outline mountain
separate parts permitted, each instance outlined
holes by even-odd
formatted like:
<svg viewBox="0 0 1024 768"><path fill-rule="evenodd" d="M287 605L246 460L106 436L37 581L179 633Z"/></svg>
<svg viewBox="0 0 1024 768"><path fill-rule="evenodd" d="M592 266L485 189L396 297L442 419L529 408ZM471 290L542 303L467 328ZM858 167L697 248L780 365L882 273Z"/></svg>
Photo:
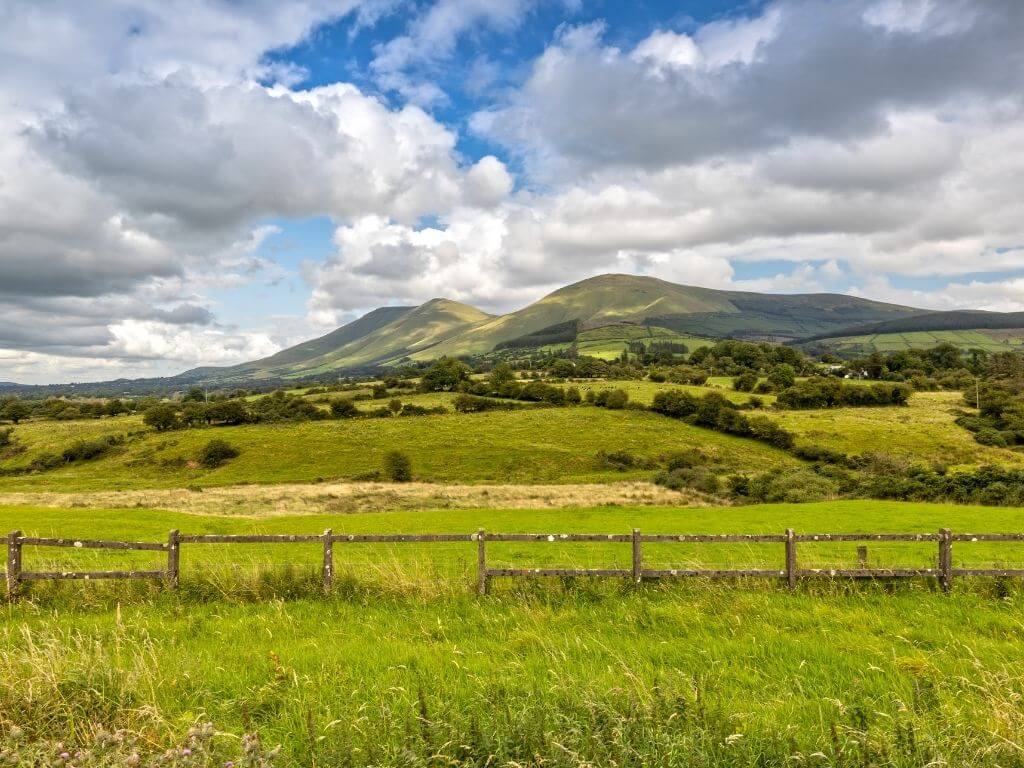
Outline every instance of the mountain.
<svg viewBox="0 0 1024 768"><path fill-rule="evenodd" d="M496 318L455 335L429 351L430 356L447 355L485 354L499 345L575 321L581 330L622 323L664 327L683 333L717 338L730 337L787 341L851 324L899 317L915 311L909 308L836 294L774 295L719 290L681 285L650 277L612 274L590 278L555 291L523 309ZM426 359L427 354L418 354L414 359Z"/></svg>
<svg viewBox="0 0 1024 768"><path fill-rule="evenodd" d="M603 275L566 286L521 309L502 316L492 316L466 304L439 298L417 307L385 307L373 311L328 334L259 360L228 368L197 368L182 376L214 382L254 379L291 379L323 374L365 371L410 360L423 361L443 356L482 355L504 346L533 347L556 342L567 343L598 328L660 328L683 334L717 338L728 337L788 341L865 323L901 319L920 310L835 294L775 295L719 290L681 285L650 277L625 275Z"/></svg>
<svg viewBox="0 0 1024 768"><path fill-rule="evenodd" d="M492 316L468 305L442 298L435 298L417 307L385 307L376 309L322 337L291 347L266 358L227 368L204 368L191 370L182 376L199 377L207 381L243 380L305 377L335 371L366 369L395 363L416 353L423 353L458 332L489 320Z"/></svg>
<svg viewBox="0 0 1024 768"><path fill-rule="evenodd" d="M977 310L955 310L916 313L906 317L863 324L835 330L800 340L805 341L882 334L945 331L976 330L982 329L993 330L1024 329L1024 312L1012 312L1008 313Z"/></svg>

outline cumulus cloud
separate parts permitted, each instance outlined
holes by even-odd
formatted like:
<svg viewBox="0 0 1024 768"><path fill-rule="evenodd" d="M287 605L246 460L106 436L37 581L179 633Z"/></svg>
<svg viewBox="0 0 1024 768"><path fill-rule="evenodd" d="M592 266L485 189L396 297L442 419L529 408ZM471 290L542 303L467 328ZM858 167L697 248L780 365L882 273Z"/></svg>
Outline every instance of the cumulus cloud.
<svg viewBox="0 0 1024 768"><path fill-rule="evenodd" d="M127 0L97 9L69 3L7 5L0 12L0 63L40 81L0 83L0 170L0 302L7 320L0 332L0 349L47 349L53 354L166 360L164 371L206 349L197 359L230 363L263 347L259 332L207 330L216 323L213 307L193 299L207 289L239 287L258 279L278 279L277 266L256 254L262 242L281 228L257 222L270 217L300 218L325 214L340 220L376 214L407 223L462 205L491 207L512 188L505 164L491 156L469 166L455 152L456 134L416 106L392 106L350 84L338 83L296 92L285 81L263 86L256 78L291 76L264 63L265 51L297 41L317 25L357 7L355 2L232 3L192 4ZM35 32L53 27L47 47ZM80 298L93 302L83 316Z"/></svg>
<svg viewBox="0 0 1024 768"><path fill-rule="evenodd" d="M0 71L17 74L0 82L0 379L43 380L63 359L71 373L175 370L199 363L236 363L380 305L448 296L497 312L515 308L563 284L605 271L633 272L715 287L786 291L853 290L877 298L930 307L1021 308L1024 261L1024 47L1024 6L1014 0L776 0L709 23L653 26L631 45L605 23L563 24L511 89L490 50L470 57L465 89L486 106L467 121L476 147L483 138L495 154L464 156L463 115L444 123L427 109L446 98L435 76L482 32L513 34L531 17L541 0L445 0L416 6L400 35L376 44L367 78L386 94L342 81L299 90L302 67L266 54L301 41L320 24L348 15L355 35L396 9L396 0L215 2L123 0L99 6L57 1L47 4L16 2L0 6ZM263 255L268 238L287 237L287 220L325 215L335 226L333 254L301 267L309 288L308 317L268 320L281 333L225 326L217 298L255 283L288 280L289 272ZM928 290L906 286L927 275Z"/></svg>

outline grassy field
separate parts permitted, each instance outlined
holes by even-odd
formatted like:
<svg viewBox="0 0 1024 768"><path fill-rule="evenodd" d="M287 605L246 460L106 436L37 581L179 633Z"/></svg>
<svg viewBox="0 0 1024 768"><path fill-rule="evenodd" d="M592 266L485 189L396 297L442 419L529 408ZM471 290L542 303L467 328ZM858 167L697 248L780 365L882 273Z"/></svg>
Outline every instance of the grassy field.
<svg viewBox="0 0 1024 768"><path fill-rule="evenodd" d="M618 582L551 584L505 582L483 600L469 595L474 555L471 544L431 549L335 547L342 571L332 596L315 594L317 547L195 547L183 548L181 593L89 583L39 589L29 599L0 609L0 750L16 741L61 739L69 748L99 726L135 731L142 751L172 746L196 722L213 721L218 729L208 765L236 756L241 732L258 731L266 745L282 744L279 765L528 766L827 766L1020 765L1019 735L1024 727L1019 639L1021 591L988 583L961 584L948 596L924 581L894 586L803 586L793 594L775 585L673 584L630 589ZM787 524L804 531L1022 529L1024 510L857 502L701 510L608 508L549 511L452 511L244 520L141 510L135 512L2 508L0 528L22 527L26 532L161 539L172 525L191 532L408 531L530 530L625 531L635 524L650 532L777 531ZM561 544L513 545L500 557L540 564L570 556ZM580 544L585 561L628 561L628 552ZM957 546L957 563L991 557L993 552ZM731 548L716 559L757 559L746 548ZM367 566L361 580L347 575L345 564ZM65 557L95 559L94 552L63 550ZM39 764L56 764L59 748L54 745ZM872 561L884 562L883 545L871 546ZM826 556L838 563L848 555L836 550ZM931 554L901 552L903 560Z"/></svg>
<svg viewBox="0 0 1024 768"><path fill-rule="evenodd" d="M771 417L798 435L801 441L822 445L850 454L881 452L925 462L933 462L956 468L987 463L1002 464L1024 464L1024 454L1010 450L980 445L969 432L955 424L953 411L962 406L962 394L954 392L920 392L912 396L907 407L849 408L820 410L772 411Z"/></svg>
<svg viewBox="0 0 1024 768"><path fill-rule="evenodd" d="M963 349L977 348L991 353L996 352L1019 351L1024 349L1024 330L982 330L945 331L929 331L877 334L828 339L821 342L841 353L856 354L865 354L873 352L894 352L909 349L928 349L947 342Z"/></svg>
<svg viewBox="0 0 1024 768"><path fill-rule="evenodd" d="M685 344L690 351L714 344L716 340L677 332L661 327L633 325L611 325L584 331L578 334L575 344L579 354L606 360L618 359L631 342L642 342L648 345L659 342L667 342ZM543 353L552 353L568 349L573 344L566 342L537 347L537 351Z"/></svg>
<svg viewBox="0 0 1024 768"><path fill-rule="evenodd" d="M601 466L596 452L624 450L649 458L696 446L738 469L795 465L795 460L781 451L751 441L701 429L650 413L578 407L398 418L253 425L140 434L109 456L40 473L0 477L0 490L96 490L110 488L157 488L248 483L312 482L319 478L359 478L380 469L384 452L398 448L410 454L417 479L439 482L597 482L650 476L650 470L619 471ZM36 422L17 427L15 434L28 450L0 464L5 467L25 466L35 455L64 448L77 434L119 434L139 428L137 420L120 418L88 422ZM219 469L202 470L193 463L202 446L214 437L227 440L241 451L241 455Z"/></svg>

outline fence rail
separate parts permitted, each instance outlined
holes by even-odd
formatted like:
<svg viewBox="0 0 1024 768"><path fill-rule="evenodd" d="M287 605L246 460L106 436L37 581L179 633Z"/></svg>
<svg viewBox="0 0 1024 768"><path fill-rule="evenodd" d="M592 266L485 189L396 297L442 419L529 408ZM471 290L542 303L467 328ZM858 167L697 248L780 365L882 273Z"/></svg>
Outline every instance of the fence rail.
<svg viewBox="0 0 1024 768"><path fill-rule="evenodd" d="M681 578L734 579L745 578L784 579L792 589L802 579L889 579L936 578L944 591L950 591L955 577L1024 577L1024 568L957 568L953 566L953 543L958 542L1024 542L1024 533L955 534L945 528L935 533L890 533L798 534L788 528L784 534L642 534L638 528L627 534L566 533L560 534L489 533L482 529L470 534L339 534L328 528L323 534L183 535L176 530L170 531L166 542L121 541L23 536L20 530L7 535L6 585L8 597L15 598L25 582L52 580L89 580L146 579L162 581L170 589L178 588L180 575L180 550L182 545L255 544L322 544L322 578L325 589L331 587L334 577L334 547L338 544L378 543L477 543L477 592L487 594L492 579L500 577L564 577L629 578L637 585L646 580ZM487 547L488 542L620 543L632 545L630 568L492 567L488 564ZM644 568L643 544L735 544L784 544L783 568ZM872 568L867 566L867 548L858 546L858 568L799 568L798 551L800 543L875 542L937 543L935 567L904 567ZM91 571L33 571L22 568L24 547L92 549L119 551L150 551L166 553L166 565L162 569Z"/></svg>

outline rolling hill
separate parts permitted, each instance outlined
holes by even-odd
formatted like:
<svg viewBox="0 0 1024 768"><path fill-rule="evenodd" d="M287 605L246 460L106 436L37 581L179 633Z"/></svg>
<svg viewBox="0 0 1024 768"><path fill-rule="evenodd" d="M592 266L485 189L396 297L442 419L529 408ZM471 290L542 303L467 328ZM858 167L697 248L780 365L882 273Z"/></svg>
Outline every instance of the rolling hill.
<svg viewBox="0 0 1024 768"><path fill-rule="evenodd" d="M956 310L952 311L931 311L828 331L799 340L798 345L810 350L832 351L841 354L852 355L932 347L942 343L952 344L963 349L979 349L990 352L1021 350L1024 345L1024 312L1007 313L975 310Z"/></svg>
<svg viewBox="0 0 1024 768"><path fill-rule="evenodd" d="M299 378L332 371L366 369L395 363L416 353L426 352L455 333L489 320L491 316L471 306L438 297L418 307L386 307L377 309L326 335L281 351L270 357L227 368L203 368L187 372L184 376L219 382L234 380L255 380L267 378Z"/></svg>
<svg viewBox="0 0 1024 768"><path fill-rule="evenodd" d="M184 375L215 381L269 378L298 378L334 372L345 373L398 364L405 360L424 361L446 356L485 355L500 347L540 347L557 340L566 343L598 328L630 326L667 329L680 336L788 341L862 324L904 318L920 311L839 294L771 295L679 285L651 277L624 275L601 275L562 288L521 309L502 316L491 316L473 307L446 299L433 299L418 307L383 307L320 338L291 347L265 359L223 369L212 368L196 369Z"/></svg>

